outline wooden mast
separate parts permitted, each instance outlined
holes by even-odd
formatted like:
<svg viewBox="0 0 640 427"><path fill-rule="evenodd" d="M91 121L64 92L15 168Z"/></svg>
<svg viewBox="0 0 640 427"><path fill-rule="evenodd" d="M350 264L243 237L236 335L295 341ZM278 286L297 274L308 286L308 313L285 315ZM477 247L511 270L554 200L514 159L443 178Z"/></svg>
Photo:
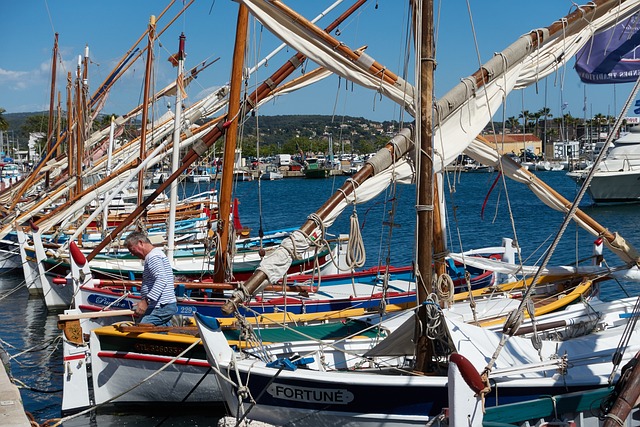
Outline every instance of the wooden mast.
<svg viewBox="0 0 640 427"><path fill-rule="evenodd" d="M100 243L99 243L86 258L90 261L120 233L122 232L126 225L139 216L149 204L170 185L182 173L195 161L207 151L226 131L225 125L219 124L195 143L193 147L182 160L181 167L161 184L133 212ZM303 54L298 52L277 70L252 93L248 96L245 102L245 107L241 110L241 114L245 114L252 110L258 103L267 97L288 77L300 66L306 58ZM364 4L367 0L359 0L329 25L324 31L331 32L348 17Z"/></svg>
<svg viewBox="0 0 640 427"><path fill-rule="evenodd" d="M92 108L111 87L116 80L125 73L130 66L143 54L146 48L136 53L136 47L142 40L148 31L148 29L143 32L132 46L123 56L104 81L100 85L91 99ZM194 0L190 0L188 4L184 5L178 13L156 36L156 37L160 35L175 22L176 19L190 7ZM175 2L175 0L171 0L169 4L165 7L157 17L156 22L162 18L169 9ZM124 65L128 60L128 65L124 66Z"/></svg>
<svg viewBox="0 0 640 427"><path fill-rule="evenodd" d="M133 62L143 54L146 48L136 54L134 59L135 48L147 33L147 29L135 43L114 68L102 84L98 88L92 97L89 101L89 108L93 108L98 102L103 94L107 92L118 78L123 75ZM43 159L35 170L31 172L18 191L8 211L12 211L26 190L31 187L36 178L39 174L40 170L52 156L52 153L47 153L45 158ZM158 34L162 34L176 19L190 7L194 0L190 0L166 26ZM159 14L158 19L163 16L176 0L171 0L170 4ZM58 138L61 140L65 138L72 139L67 132L64 136L58 131ZM136 113L143 107L139 106L126 116L130 116ZM125 68L123 65L126 60L130 62ZM68 126L70 130L72 121L68 121Z"/></svg>
<svg viewBox="0 0 640 427"><path fill-rule="evenodd" d="M61 124L62 120L60 119L62 114L61 105L62 100L61 99L61 93L62 92L58 91L57 113L58 121L57 119L56 138L56 142L52 148L52 152L56 152L55 157L61 156L63 154L62 145L60 142L62 138L61 137Z"/></svg>
<svg viewBox="0 0 640 427"><path fill-rule="evenodd" d="M420 72L420 148L418 164L417 221L416 229L417 235L417 241L416 285L419 308L417 325L426 325L426 308L423 304L432 290L432 261L433 223L434 219L433 210L434 201L433 194L433 164L432 160L433 144L433 117L432 113L433 103L432 93L433 89L434 52L433 45L433 0L423 0L421 6L421 23ZM417 326L416 353L417 357L415 369L420 372L428 372L431 358L429 341L424 327Z"/></svg>
<svg viewBox="0 0 640 427"><path fill-rule="evenodd" d="M153 47L155 36L155 29L156 23L155 16L151 15L149 22L148 36L147 59L145 74L142 115L140 142L140 161L144 160L146 156L146 141L147 131L148 113L149 95L152 66L153 56ZM143 169L138 172L138 185L137 198L138 204L141 204L144 198L144 182L145 170Z"/></svg>
<svg viewBox="0 0 640 427"><path fill-rule="evenodd" d="M48 128L46 143L46 149L48 153L52 149L53 132L54 112L55 93L56 79L57 58L58 52L58 38L59 34L55 32L54 39L54 44L52 58L52 63L50 101L49 109ZM49 188L49 171L45 175L45 188Z"/></svg>
<svg viewBox="0 0 640 427"><path fill-rule="evenodd" d="M84 139L84 129L85 125L84 120L84 112L82 109L82 83L81 58L79 55L78 60L76 81L75 106L75 154L75 175L76 181L75 190L76 194L82 191L82 174Z"/></svg>
<svg viewBox="0 0 640 427"><path fill-rule="evenodd" d="M248 26L248 8L240 2L238 14L236 34L233 57L229 97L229 103L227 119L228 126L226 131L223 155L223 165L220 189L218 224L219 245L215 258L214 281L221 283L228 279L226 272L231 270L227 257L229 250L229 234L231 207L231 198L238 127L238 123L241 116L240 111L240 101L242 86L244 60Z"/></svg>
<svg viewBox="0 0 640 427"><path fill-rule="evenodd" d="M67 168L69 179L74 175L74 171L73 167L74 163L74 132L72 131L73 121L73 112L72 93L71 89L72 85L72 77L71 72L68 72L67 79L67 129L66 133L67 137ZM70 191L70 196L73 196L76 190Z"/></svg>

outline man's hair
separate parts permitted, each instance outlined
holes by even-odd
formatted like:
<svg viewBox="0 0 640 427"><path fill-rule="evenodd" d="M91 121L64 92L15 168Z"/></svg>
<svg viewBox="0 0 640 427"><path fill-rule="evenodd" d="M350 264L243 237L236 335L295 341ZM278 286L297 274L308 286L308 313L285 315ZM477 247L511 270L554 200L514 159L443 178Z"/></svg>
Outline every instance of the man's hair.
<svg viewBox="0 0 640 427"><path fill-rule="evenodd" d="M149 239L145 233L141 231L134 231L127 235L126 239L125 240L125 246L128 247L133 246L141 242L147 243L151 243Z"/></svg>

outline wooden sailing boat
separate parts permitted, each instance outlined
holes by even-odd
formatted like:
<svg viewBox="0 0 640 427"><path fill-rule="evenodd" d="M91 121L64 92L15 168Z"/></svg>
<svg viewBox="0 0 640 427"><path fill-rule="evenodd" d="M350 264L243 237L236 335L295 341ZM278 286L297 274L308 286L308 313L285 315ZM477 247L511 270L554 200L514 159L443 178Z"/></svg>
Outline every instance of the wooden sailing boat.
<svg viewBox="0 0 640 427"><path fill-rule="evenodd" d="M373 425L425 424L433 421L447 405L447 377L434 374L446 363L451 352L461 352L477 367L491 360L487 372L494 387L479 390L486 406L525 400L541 394L554 394L561 390L575 391L599 387L604 384L611 373L610 359L617 354L618 341L624 330L623 325L564 341L542 341L532 342L514 337L505 344L503 335L452 320L441 313L434 318L426 312L436 304L422 304L420 310L382 342L359 357L352 352L340 359L331 347L318 343L311 349L289 343L289 354L303 356L297 364L294 358L271 354L267 346L262 360L248 359L231 349L219 331L219 325L210 319L196 315L209 360L219 376L225 399L237 421L252 419L276 424L315 425L319 423ZM431 156L430 102L420 108L420 128L425 146L421 147L424 163L419 162L420 189L425 195L418 199L418 242L426 242L417 262L419 302L424 301L431 282L431 251L432 173L457 155L456 150ZM256 13L264 12L266 25L276 34L290 35L275 22L281 16L289 23L294 14L278 1L266 3L243 0ZM476 74L479 92L488 91L498 75L513 72L511 60L500 72L487 65ZM532 44L542 46L548 36L535 32L516 43L525 48L515 46L509 53L536 61L536 54L527 50ZM456 126L455 114L464 114L467 107L455 111L461 104L449 104L446 96L441 104L451 110L439 116L439 131L448 126ZM628 5L603 1L584 7L600 17L609 13L617 14ZM431 2L415 2L415 14L427 33L432 15ZM244 284L252 291L259 289L272 279L267 269L260 270ZM585 24L582 10L565 18L572 31ZM373 170L373 165L368 164L353 177L359 185ZM324 219L344 194L329 202L316 214ZM432 60L428 44L419 61L424 72ZM226 306L230 314L242 300L238 295ZM308 235L317 231L314 223L306 223L301 230ZM438 157L445 159L433 169L429 167ZM386 155L391 158L397 154L395 144ZM556 357L564 353L570 362L566 364ZM431 88L427 81L420 90L429 93ZM630 344L628 350L635 353L638 344ZM445 330L436 327L432 321L446 326ZM430 43L431 38L425 33L422 40ZM303 20L296 15L295 23ZM466 143L460 142L463 150Z"/></svg>

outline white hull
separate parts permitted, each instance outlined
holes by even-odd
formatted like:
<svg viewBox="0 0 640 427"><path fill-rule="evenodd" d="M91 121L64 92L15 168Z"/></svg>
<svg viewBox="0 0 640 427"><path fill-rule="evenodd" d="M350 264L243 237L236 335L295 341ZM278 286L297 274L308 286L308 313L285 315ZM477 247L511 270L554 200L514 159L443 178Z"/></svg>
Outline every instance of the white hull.
<svg viewBox="0 0 640 427"><path fill-rule="evenodd" d="M624 171L616 171L606 172L600 171L595 173L588 188L588 192L590 196L595 203L628 203L640 201L640 170L628 170ZM581 184L586 176L586 172L578 173L573 173L567 174Z"/></svg>
<svg viewBox="0 0 640 427"><path fill-rule="evenodd" d="M4 249L0 249L0 272L9 272L21 269L21 258L19 252L16 247L16 250Z"/></svg>
<svg viewBox="0 0 640 427"><path fill-rule="evenodd" d="M151 402L156 404L171 403L221 402L222 396L214 374L209 371L209 366L205 361L186 358L179 358L161 372L150 379L145 379L155 373L166 364L172 361L174 357L150 357L143 353L129 352L127 358L119 357L117 351L103 351L95 334L92 334L90 341L91 353L91 367L93 379L93 388L96 404L101 404L106 402L121 403L126 402L130 403ZM120 395L117 399L111 400Z"/></svg>
<svg viewBox="0 0 640 427"><path fill-rule="evenodd" d="M187 181L193 183L208 183L211 181L211 177L207 174L203 175L187 175Z"/></svg>
<svg viewBox="0 0 640 427"><path fill-rule="evenodd" d="M283 179L283 174L276 172L264 172L260 177L261 180L276 180Z"/></svg>
<svg viewBox="0 0 640 427"><path fill-rule="evenodd" d="M605 159L598 165L587 191L595 203L628 203L640 201L640 126L633 126L629 132L615 141L614 146L608 153ZM581 171L566 174L581 184L590 170Z"/></svg>
<svg viewBox="0 0 640 427"><path fill-rule="evenodd" d="M289 354L311 355L314 359L306 368L293 371L269 367L253 358L247 359L230 349L220 332L215 330L198 318L198 324L211 364L219 368L222 376L220 383L231 414L248 412L248 418L279 425L285 420L294 425L365 425L390 426L411 424L422 425L430 421L446 402L448 380L446 376L424 376L410 375L410 367L402 368L396 364L398 357L369 354L365 360L350 353L341 359L329 355L335 349L317 344L315 353L294 343L287 347ZM616 325L602 331L564 341L542 341L541 361L528 338L511 337L500 354L490 375L495 393L487 397L487 406L495 405L496 394L502 400L525 398L529 395L557 394L561 390L576 387L593 387L605 385L612 370L611 359L618 345L624 325ZM471 361L476 370L482 371L494 352L501 335L478 327L449 321L449 329L457 351ZM241 384L248 387L257 404L247 401L239 403L236 393L236 371L241 372ZM622 361L621 366L640 349L636 327ZM627 299L625 308L611 315L615 318L631 311L636 299ZM567 355L564 371L559 369L560 357ZM258 388L267 391L258 398ZM333 369L348 367L348 372ZM409 336L414 328L409 326ZM396 375L403 370L406 375ZM388 402L397 401L397 406Z"/></svg>

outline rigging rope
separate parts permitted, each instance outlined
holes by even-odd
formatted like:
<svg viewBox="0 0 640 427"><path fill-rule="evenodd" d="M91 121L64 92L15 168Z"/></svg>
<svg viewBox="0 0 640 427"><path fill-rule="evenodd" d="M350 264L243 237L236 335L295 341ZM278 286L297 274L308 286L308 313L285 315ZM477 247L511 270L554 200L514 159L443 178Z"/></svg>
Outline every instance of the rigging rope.
<svg viewBox="0 0 640 427"><path fill-rule="evenodd" d="M612 383L616 372L622 360L623 355L626 349L632 334L635 329L640 313L640 298L639 296L632 311L630 319L626 325L615 352L612 358L613 368L608 380L610 386Z"/></svg>
<svg viewBox="0 0 640 427"><path fill-rule="evenodd" d="M545 269L552 255L569 223L573 218L581 200L585 193L596 170L598 165L605 154L614 136L618 131L627 112L640 87L640 77L639 77L628 97L623 108L607 138L605 143L593 166L589 171L571 207L567 213L554 240L545 255L543 262L536 272L517 310L518 312L522 312L527 300L530 298L542 271ZM484 371L486 373L490 372L500 352L507 340L517 332L517 328L509 328L505 325L500 343L491 359L488 363ZM614 370L616 365L614 359ZM621 357L620 353L617 357Z"/></svg>
<svg viewBox="0 0 640 427"><path fill-rule="evenodd" d="M364 243L359 225L357 213L354 204L354 210L350 218L350 231L346 254L346 260L347 266L350 270L364 266L366 261L366 253Z"/></svg>
<svg viewBox="0 0 640 427"><path fill-rule="evenodd" d="M197 339L179 354L174 357L157 370L149 375L138 383L119 394L111 398L100 404L92 406L80 412L60 419L50 427L58 427L65 422L96 410L98 408L110 403L140 386L154 377L175 363L180 358L186 354L202 341L201 339Z"/></svg>

